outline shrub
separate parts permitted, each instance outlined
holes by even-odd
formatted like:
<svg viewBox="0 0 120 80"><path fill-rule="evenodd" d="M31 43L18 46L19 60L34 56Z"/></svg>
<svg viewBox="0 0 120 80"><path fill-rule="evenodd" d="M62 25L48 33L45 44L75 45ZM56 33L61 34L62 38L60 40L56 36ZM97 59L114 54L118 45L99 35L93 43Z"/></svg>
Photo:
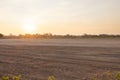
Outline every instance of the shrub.
<svg viewBox="0 0 120 80"><path fill-rule="evenodd" d="M0 37L1 39L4 35L0 33Z"/></svg>

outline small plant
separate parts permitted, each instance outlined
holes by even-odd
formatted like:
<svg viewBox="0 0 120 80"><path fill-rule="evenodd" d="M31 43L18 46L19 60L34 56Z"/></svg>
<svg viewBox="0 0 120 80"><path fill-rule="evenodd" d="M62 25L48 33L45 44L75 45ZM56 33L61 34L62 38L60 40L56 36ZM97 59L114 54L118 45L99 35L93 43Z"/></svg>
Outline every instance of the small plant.
<svg viewBox="0 0 120 80"><path fill-rule="evenodd" d="M9 77L8 76L4 76L3 75L2 80L9 80Z"/></svg>
<svg viewBox="0 0 120 80"><path fill-rule="evenodd" d="M20 80L21 79L21 75L17 76L13 76L13 80Z"/></svg>
<svg viewBox="0 0 120 80"><path fill-rule="evenodd" d="M120 72L119 72L115 74L116 79L119 80L120 80Z"/></svg>
<svg viewBox="0 0 120 80"><path fill-rule="evenodd" d="M48 80L55 80L55 77L54 76L50 76L49 75Z"/></svg>

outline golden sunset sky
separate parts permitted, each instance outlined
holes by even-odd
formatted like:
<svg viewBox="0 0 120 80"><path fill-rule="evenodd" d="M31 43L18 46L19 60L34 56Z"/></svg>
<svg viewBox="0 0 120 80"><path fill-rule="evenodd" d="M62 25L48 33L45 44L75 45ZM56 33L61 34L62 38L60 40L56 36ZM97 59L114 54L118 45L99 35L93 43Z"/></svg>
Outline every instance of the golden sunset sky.
<svg viewBox="0 0 120 80"><path fill-rule="evenodd" d="M104 34L102 33L109 34L119 34L120 32L120 0L0 0L0 33L6 34L13 33L11 34L15 34L34 33L47 33L49 32L55 34L82 34L86 33L91 34Z"/></svg>

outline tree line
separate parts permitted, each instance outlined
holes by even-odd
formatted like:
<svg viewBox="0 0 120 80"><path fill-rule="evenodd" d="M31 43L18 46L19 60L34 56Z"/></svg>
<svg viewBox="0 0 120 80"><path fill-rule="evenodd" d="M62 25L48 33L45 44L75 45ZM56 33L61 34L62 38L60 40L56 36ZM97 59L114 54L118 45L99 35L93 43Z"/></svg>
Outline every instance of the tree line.
<svg viewBox="0 0 120 80"><path fill-rule="evenodd" d="M53 35L52 33L38 34L26 34L12 35L14 34L7 35L7 36L1 33L0 34L0 38L3 39L19 39L32 38L40 38L51 39L55 39L64 38L62 39L67 38L75 39L80 38L120 38L120 35L116 35L104 34L93 35L89 34L77 35L72 35L68 34L64 35Z"/></svg>

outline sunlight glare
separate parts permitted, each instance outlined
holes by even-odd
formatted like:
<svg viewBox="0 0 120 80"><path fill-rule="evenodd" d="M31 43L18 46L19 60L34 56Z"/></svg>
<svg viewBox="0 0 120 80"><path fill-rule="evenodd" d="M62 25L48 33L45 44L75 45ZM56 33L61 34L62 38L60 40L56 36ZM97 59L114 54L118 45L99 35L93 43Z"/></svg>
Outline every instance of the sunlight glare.
<svg viewBox="0 0 120 80"><path fill-rule="evenodd" d="M25 33L34 33L36 29L36 25L34 21L31 19L24 21L23 28L23 29Z"/></svg>

